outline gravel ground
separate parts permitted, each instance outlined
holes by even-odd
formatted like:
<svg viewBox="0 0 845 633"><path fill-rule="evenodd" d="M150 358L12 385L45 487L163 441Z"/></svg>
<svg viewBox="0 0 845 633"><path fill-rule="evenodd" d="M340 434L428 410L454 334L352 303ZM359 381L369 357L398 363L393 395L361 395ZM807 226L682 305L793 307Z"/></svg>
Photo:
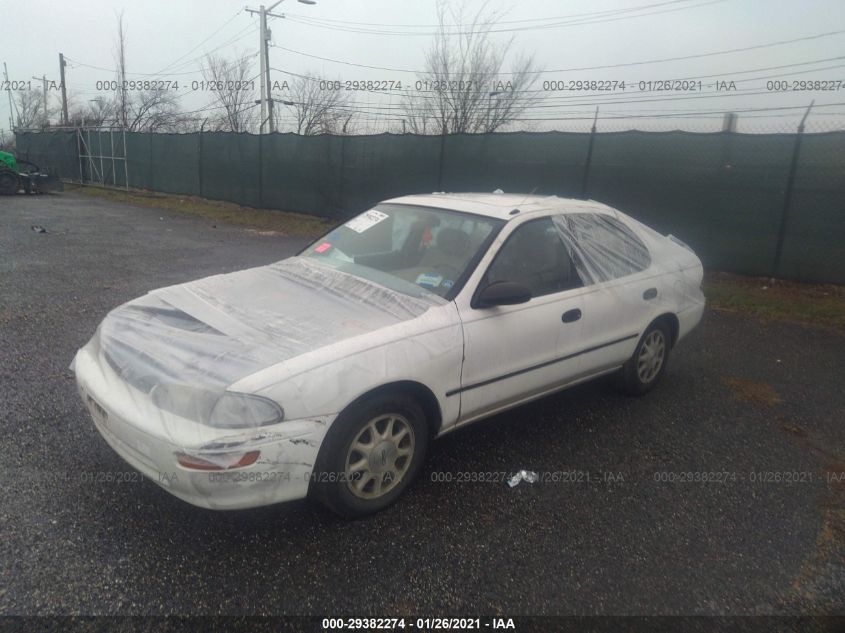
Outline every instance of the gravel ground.
<svg viewBox="0 0 845 633"><path fill-rule="evenodd" d="M133 472L100 438L77 396L68 363L110 308L154 288L278 260L295 252L304 241L232 227L213 226L205 219L111 203L70 192L59 196L0 198L0 614L651 614L845 613L845 390L845 336L822 329L708 312L698 330L678 346L662 386L642 399L619 396L606 381L589 384L500 415L434 443L420 480L397 505L370 519L347 523L308 501L232 513L205 511L183 503L148 481L91 482L91 473ZM519 484L456 482L461 473L511 471L523 468L545 473L579 471L574 480ZM700 473L728 473L722 482L658 481ZM752 482L752 472L784 473L789 482Z"/></svg>

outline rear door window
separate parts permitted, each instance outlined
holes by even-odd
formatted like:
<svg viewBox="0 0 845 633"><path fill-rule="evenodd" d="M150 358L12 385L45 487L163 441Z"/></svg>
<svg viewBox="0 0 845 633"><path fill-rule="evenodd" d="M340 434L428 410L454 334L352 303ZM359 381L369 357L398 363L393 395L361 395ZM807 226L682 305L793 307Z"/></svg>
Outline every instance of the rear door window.
<svg viewBox="0 0 845 633"><path fill-rule="evenodd" d="M575 213L554 216L554 222L573 255L573 260L581 276L592 283L620 278L645 270L651 265L651 256L645 244L624 223L609 215L590 213Z"/></svg>

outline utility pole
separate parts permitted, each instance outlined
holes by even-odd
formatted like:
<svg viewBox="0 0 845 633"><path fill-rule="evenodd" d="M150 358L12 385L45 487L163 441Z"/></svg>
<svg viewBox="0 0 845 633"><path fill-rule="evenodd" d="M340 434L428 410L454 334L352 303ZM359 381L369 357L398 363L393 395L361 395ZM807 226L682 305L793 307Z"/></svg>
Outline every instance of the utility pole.
<svg viewBox="0 0 845 633"><path fill-rule="evenodd" d="M67 99L65 81L65 71L66 63L64 59L63 53L59 53L60 74L61 86L62 110L62 125L67 127L69 119L68 114Z"/></svg>
<svg viewBox="0 0 845 633"><path fill-rule="evenodd" d="M11 85L9 81L6 63L4 61L4 77L6 84L6 90L8 95L10 115L9 114L10 129L13 133L15 128L14 121L14 108L12 96Z"/></svg>
<svg viewBox="0 0 845 633"><path fill-rule="evenodd" d="M48 122L48 112L47 114L48 107L47 88L47 84L46 75L42 75L42 77L40 78L33 76L32 79L41 79L42 83L43 114L44 125L41 127L45 127Z"/></svg>
<svg viewBox="0 0 845 633"><path fill-rule="evenodd" d="M267 114L268 130L271 134L275 131L274 112L272 93L272 86L270 78L269 47L269 43L272 36L271 31L267 28L266 17L267 13L262 6L262 21L263 43L262 53L264 60L264 66L266 75L265 82L266 86ZM271 5L272 9L276 5Z"/></svg>
<svg viewBox="0 0 845 633"><path fill-rule="evenodd" d="M42 75L42 87L43 101L44 115L45 123L48 122L48 107L47 84L46 75Z"/></svg>
<svg viewBox="0 0 845 633"><path fill-rule="evenodd" d="M266 120L267 105L266 96L267 91L265 85L267 73L265 52L266 38L266 13L265 8L262 4L260 7L260 47L259 51L260 63L260 92L261 114L259 130L259 134L264 133L264 127Z"/></svg>
<svg viewBox="0 0 845 633"><path fill-rule="evenodd" d="M273 108L271 94L269 59L269 45L270 33L267 27L267 16L272 9L283 0L280 0L267 9L261 4L258 10L248 8L244 9L250 13L258 13L260 21L260 47L259 51L260 63L260 93L261 117L259 129L259 134L264 133L265 123L268 123L269 132L273 132Z"/></svg>
<svg viewBox="0 0 845 633"><path fill-rule="evenodd" d="M127 99L125 46L125 34L122 11L118 17L118 61L118 86L120 103L119 104L120 110L119 114L120 126L124 131L127 126Z"/></svg>
<svg viewBox="0 0 845 633"><path fill-rule="evenodd" d="M258 10L248 8L244 9L250 13L257 13L260 17L260 47L259 51L260 63L261 109L261 121L258 133L264 133L264 126L267 122L267 128L270 133L275 131L274 111L270 75L269 50L269 43L272 36L270 31L267 27L267 16L284 18L284 15L271 14L271 11L284 0L279 0L267 8L261 4ZM301 4L312 5L316 4L315 0L298 0Z"/></svg>

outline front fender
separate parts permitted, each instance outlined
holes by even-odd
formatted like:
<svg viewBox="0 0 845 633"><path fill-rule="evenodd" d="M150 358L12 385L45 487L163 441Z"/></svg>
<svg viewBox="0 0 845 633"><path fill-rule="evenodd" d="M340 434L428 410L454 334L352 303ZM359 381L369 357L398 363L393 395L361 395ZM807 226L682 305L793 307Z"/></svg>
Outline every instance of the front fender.
<svg viewBox="0 0 845 633"><path fill-rule="evenodd" d="M237 382L230 390L258 394L280 403L289 418L294 419L337 414L350 403L371 390L392 382L407 380L423 384L435 394L441 411L443 429L453 425L458 418L460 403L459 396L446 397L446 392L460 386L463 352L463 336L456 305L452 302L430 309L420 317L322 348L261 371Z"/></svg>

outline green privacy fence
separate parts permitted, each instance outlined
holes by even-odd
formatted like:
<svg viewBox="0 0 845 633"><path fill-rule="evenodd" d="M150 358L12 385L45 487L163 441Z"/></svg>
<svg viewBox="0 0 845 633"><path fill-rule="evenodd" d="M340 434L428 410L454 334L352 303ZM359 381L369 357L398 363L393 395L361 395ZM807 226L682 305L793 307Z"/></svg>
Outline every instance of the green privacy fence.
<svg viewBox="0 0 845 633"><path fill-rule="evenodd" d="M18 154L73 180L96 181L131 187L231 201L249 206L288 210L341 219L355 214L384 199L406 194L436 191L506 191L592 198L612 205L661 231L678 236L694 248L709 269L845 284L845 132L802 135L799 155L795 156L796 134L763 134L663 132L567 133L510 133L436 136L396 135L352 136L275 134L262 136L221 132L182 134L125 133L125 147L111 135L56 131L17 134ZM785 194L791 180L791 197Z"/></svg>

